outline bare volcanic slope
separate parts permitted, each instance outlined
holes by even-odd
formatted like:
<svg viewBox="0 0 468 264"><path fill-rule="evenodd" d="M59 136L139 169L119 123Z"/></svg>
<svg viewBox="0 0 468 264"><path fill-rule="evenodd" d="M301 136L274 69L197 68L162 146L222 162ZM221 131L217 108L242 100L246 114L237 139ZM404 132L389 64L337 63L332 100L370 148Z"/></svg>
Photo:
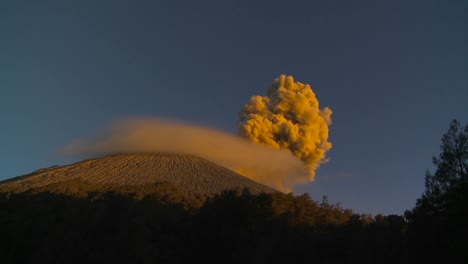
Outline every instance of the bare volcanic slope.
<svg viewBox="0 0 468 264"><path fill-rule="evenodd" d="M100 188L104 186L109 190L124 188L130 186L134 188L144 187L161 184L169 184L177 189L189 194L199 197L213 196L227 190L240 190L247 189L252 193L271 193L277 191L216 164L196 156L180 154L159 153L157 154L117 154L100 158L92 159L60 167L56 166L38 170L32 173L0 182L0 191L15 192L20 192L34 190L48 190L50 187L75 182L85 183L89 186Z"/></svg>

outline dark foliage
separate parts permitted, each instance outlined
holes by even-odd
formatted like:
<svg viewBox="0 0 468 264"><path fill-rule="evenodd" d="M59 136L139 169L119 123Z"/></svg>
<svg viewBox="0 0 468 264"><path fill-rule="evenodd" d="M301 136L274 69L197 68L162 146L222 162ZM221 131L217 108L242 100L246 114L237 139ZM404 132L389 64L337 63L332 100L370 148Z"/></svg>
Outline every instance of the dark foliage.
<svg viewBox="0 0 468 264"><path fill-rule="evenodd" d="M109 192L93 194L92 198L82 198L47 192L2 195L0 201L0 263L184 263L195 261L233 263L274 263L313 259L320 263L333 263L358 262L362 263L385 262L401 262L404 242L401 235L405 227L404 218L397 216L379 216L375 220L361 216L327 203L318 204L305 195L295 197L290 194L271 194L253 195L247 192L241 194L231 191L209 200L200 208L187 209L180 204L168 203L158 198L137 199L133 196Z"/></svg>
<svg viewBox="0 0 468 264"><path fill-rule="evenodd" d="M438 158L434 157L433 162L437 167L434 174L427 172L425 181L426 189L422 197L418 200L414 209L405 213L406 218L410 221L408 236L410 240L414 259L430 261L468 260L468 124L463 128L458 121L454 120L450 125L448 132L442 138L441 152Z"/></svg>
<svg viewBox="0 0 468 264"><path fill-rule="evenodd" d="M350 210L343 209L337 204L330 204L325 196L321 202L314 201L306 194L297 197L291 194L275 193L254 195L248 192L227 191L215 197L195 197L168 184L137 186L100 186L78 181L69 181L22 193L0 193L0 263L286 263L303 261L319 263L433 263L467 259L468 216L467 163L467 127L462 131L458 122L454 121L444 138L440 157L434 159L437 169L433 175L428 173L426 179L426 191L418 201L415 208L405 214L406 219L399 215L375 216L355 214Z"/></svg>

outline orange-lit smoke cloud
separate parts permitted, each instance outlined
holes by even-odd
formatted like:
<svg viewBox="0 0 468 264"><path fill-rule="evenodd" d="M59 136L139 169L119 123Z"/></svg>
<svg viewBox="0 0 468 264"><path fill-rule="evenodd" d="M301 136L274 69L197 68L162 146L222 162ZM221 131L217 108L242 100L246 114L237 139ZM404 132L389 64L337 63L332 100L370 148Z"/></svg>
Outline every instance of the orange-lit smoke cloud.
<svg viewBox="0 0 468 264"><path fill-rule="evenodd" d="M280 75L268 89L266 96L253 96L248 104L245 105L239 115L239 135L249 139L254 142L270 146L279 150L288 150L295 156L302 160L309 170L309 181L314 180L316 170L320 165L326 161L325 153L333 146L328 140L329 131L328 127L331 123L332 110L326 107L322 111L319 107L319 103L310 85L294 81L292 76Z"/></svg>
<svg viewBox="0 0 468 264"><path fill-rule="evenodd" d="M253 143L245 139L216 130L172 121L148 118L131 118L113 124L97 137L78 140L65 147L63 152L70 154L90 154L149 152L168 152L192 154L206 159L244 175L256 181L285 192L291 191L294 185L307 182L308 178L308 170L301 161L292 155L289 151L279 150Z"/></svg>

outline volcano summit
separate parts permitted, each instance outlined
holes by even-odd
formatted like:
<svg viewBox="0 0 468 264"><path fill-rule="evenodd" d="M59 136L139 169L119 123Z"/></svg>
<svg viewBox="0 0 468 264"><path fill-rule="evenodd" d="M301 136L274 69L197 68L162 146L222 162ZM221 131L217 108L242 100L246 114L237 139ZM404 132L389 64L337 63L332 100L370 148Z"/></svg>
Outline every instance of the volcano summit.
<svg viewBox="0 0 468 264"><path fill-rule="evenodd" d="M207 160L191 155L164 153L151 154L116 154L99 158L87 160L72 164L41 169L26 175L17 177L0 182L0 191L7 192L18 192L44 190L57 190L57 186L63 186L78 182L86 185L94 191L113 191L122 189L130 186L141 191L155 185L169 185L179 190L198 197L210 197L221 193L226 190L235 190L240 191L246 189L253 193L271 193L275 190L263 185ZM71 189L67 187L68 193Z"/></svg>

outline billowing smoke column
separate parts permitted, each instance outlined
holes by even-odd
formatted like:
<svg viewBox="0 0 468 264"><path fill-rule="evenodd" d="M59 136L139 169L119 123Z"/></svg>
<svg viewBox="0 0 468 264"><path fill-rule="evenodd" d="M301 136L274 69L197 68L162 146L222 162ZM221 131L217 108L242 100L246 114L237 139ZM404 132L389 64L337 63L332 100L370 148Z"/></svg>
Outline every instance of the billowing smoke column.
<svg viewBox="0 0 468 264"><path fill-rule="evenodd" d="M325 155L327 151L331 149L332 145L328 140L329 131L328 127L331 123L332 110L326 107L322 111L319 107L319 103L310 85L294 81L292 76L280 75L269 88L266 96L252 96L250 102L244 106L239 115L239 134L255 142L270 146L276 149L286 149L290 150L292 154L302 160L306 165L309 171L309 180L312 181L315 177L315 170L323 163L327 161Z"/></svg>

